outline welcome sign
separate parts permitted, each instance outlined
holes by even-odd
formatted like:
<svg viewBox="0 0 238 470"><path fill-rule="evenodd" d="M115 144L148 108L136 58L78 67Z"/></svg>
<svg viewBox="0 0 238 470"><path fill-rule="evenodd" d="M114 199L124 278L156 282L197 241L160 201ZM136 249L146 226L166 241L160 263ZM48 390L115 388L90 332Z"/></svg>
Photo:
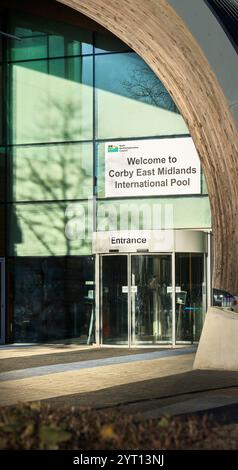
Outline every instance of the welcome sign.
<svg viewBox="0 0 238 470"><path fill-rule="evenodd" d="M181 138L172 138L129 141L109 142L105 143L105 197L155 196L200 194L201 190L201 168L199 158L195 147L191 137L185 137Z"/></svg>

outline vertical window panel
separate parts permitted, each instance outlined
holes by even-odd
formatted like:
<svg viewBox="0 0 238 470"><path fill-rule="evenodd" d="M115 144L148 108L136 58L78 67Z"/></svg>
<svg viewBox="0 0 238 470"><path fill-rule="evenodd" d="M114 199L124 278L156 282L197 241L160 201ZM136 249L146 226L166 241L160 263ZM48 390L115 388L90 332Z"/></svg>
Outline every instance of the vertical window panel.
<svg viewBox="0 0 238 470"><path fill-rule="evenodd" d="M9 204L8 211L9 236L8 245L8 256L55 256L86 255L91 254L92 250L91 244L92 238L92 227L93 223L92 218L93 214L92 201L87 202L82 201L75 203L49 203Z"/></svg>
<svg viewBox="0 0 238 470"><path fill-rule="evenodd" d="M94 340L94 262L93 257L86 257L62 258L58 257L50 258L23 258L9 259L9 272L10 276L9 293L13 302L13 342L39 342L75 338L82 344L91 344ZM86 282L91 282L90 287Z"/></svg>
<svg viewBox="0 0 238 470"><path fill-rule="evenodd" d="M169 94L160 81L146 64L134 53L118 54L98 55L95 59L96 99L96 107L97 111L96 120L96 134L99 139L152 136L188 134L189 133L186 125Z"/></svg>
<svg viewBox="0 0 238 470"><path fill-rule="evenodd" d="M35 201L62 200L85 199L93 195L93 147L91 143L81 144L48 145L40 146L13 147L11 152L8 156L8 201Z"/></svg>
<svg viewBox="0 0 238 470"><path fill-rule="evenodd" d="M106 33L102 32L98 32L96 33L95 34L95 54L105 53L120 52L128 51L130 50L129 46L128 46L118 38L108 32Z"/></svg>
<svg viewBox="0 0 238 470"><path fill-rule="evenodd" d="M20 37L19 35L19 39L9 39L10 44L8 60L13 61L26 60L39 59L46 58L48 53L48 39L46 34L43 35L26 37Z"/></svg>
<svg viewBox="0 0 238 470"><path fill-rule="evenodd" d="M92 54L93 50L93 38L92 32L78 26L70 25L63 22L55 22L48 19L34 16L24 15L19 14L12 17L9 27L10 34L14 35L21 40L14 39L9 40L8 59L12 61L38 59L42 58L70 56L85 54Z"/></svg>
<svg viewBox="0 0 238 470"><path fill-rule="evenodd" d="M189 342L198 341L200 337L202 328L204 322L206 310L206 298L204 295L205 289L204 254L182 253L176 253L176 284L177 288L176 299L176 342Z"/></svg>
<svg viewBox="0 0 238 470"><path fill-rule="evenodd" d="M1 117L0 126L0 145L4 144L3 143L4 137L3 133L4 125L3 106L3 68L1 63L0 66L0 113ZM1 34L0 36L0 45L1 43Z"/></svg>
<svg viewBox="0 0 238 470"><path fill-rule="evenodd" d="M102 200L97 202L97 230L101 231L118 230L150 230L173 229L195 229L193 228L208 229L211 227L211 216L209 198L205 196L198 198L179 196L181 197L174 197L146 198L142 199L134 198L130 199L126 198L119 200Z"/></svg>
<svg viewBox="0 0 238 470"><path fill-rule="evenodd" d="M49 61L37 61L14 64L9 66L12 88L11 93L10 124L9 135L10 143L20 144L31 143L88 140L92 139L92 114L93 110L92 71L92 57L83 57L85 58L56 59Z"/></svg>
<svg viewBox="0 0 238 470"><path fill-rule="evenodd" d="M0 204L0 257L5 257L5 239L6 235L5 218L5 205L1 203Z"/></svg>
<svg viewBox="0 0 238 470"><path fill-rule="evenodd" d="M0 202L4 202L5 200L5 188L6 182L5 165L6 157L5 152L5 148L1 148L0 146Z"/></svg>

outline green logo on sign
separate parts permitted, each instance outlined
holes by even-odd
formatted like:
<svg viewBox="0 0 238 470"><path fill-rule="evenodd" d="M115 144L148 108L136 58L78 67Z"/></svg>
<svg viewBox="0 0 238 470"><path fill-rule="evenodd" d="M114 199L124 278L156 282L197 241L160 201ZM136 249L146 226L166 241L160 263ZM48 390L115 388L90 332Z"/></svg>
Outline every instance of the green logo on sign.
<svg viewBox="0 0 238 470"><path fill-rule="evenodd" d="M118 146L114 145L108 145L108 152L118 152L119 150Z"/></svg>

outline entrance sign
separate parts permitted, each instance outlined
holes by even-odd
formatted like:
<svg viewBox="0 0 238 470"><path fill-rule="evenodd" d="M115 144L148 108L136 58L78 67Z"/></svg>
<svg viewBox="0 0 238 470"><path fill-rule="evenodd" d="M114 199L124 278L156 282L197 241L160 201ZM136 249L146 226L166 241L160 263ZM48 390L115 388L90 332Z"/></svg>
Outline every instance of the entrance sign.
<svg viewBox="0 0 238 470"><path fill-rule="evenodd" d="M133 253L137 252L166 253L176 252L189 253L199 253L206 252L207 248L207 238L206 233L202 231L188 230L130 230L123 231L105 231L93 232L92 245L92 253L107 253L114 252Z"/></svg>
<svg viewBox="0 0 238 470"><path fill-rule="evenodd" d="M129 230L123 231L93 232L93 238L92 249L94 254L95 253L124 252L124 253L143 252L143 251L150 252L172 252L174 249L174 230Z"/></svg>
<svg viewBox="0 0 238 470"><path fill-rule="evenodd" d="M201 168L199 158L195 147L191 137L184 137L182 138L168 138L130 141L110 142L105 143L105 197L157 196L199 194L201 193Z"/></svg>
<svg viewBox="0 0 238 470"><path fill-rule="evenodd" d="M142 231L123 231L119 232L110 233L109 238L110 236L110 247L111 249L115 248L118 249L127 247L126 251L130 251L134 249L147 249L149 246L150 237L148 232Z"/></svg>

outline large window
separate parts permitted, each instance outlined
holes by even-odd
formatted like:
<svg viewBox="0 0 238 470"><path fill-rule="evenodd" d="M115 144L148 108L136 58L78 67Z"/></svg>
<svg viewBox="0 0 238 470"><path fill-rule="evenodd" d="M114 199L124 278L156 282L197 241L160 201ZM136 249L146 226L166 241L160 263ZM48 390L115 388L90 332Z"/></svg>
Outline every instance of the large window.
<svg viewBox="0 0 238 470"><path fill-rule="evenodd" d="M3 105L2 107L3 102L3 98L2 94L3 90L3 84L2 69L1 58L1 54L0 56L0 114L2 117L3 109ZM2 144L3 134L3 120L1 120L2 122L0 124L0 145ZM1 37L0 40L1 42Z"/></svg>
<svg viewBox="0 0 238 470"><path fill-rule="evenodd" d="M5 240L6 236L5 217L5 205L1 203L0 204L0 228L1 226L0 235L0 257L4 257L5 255Z"/></svg>
<svg viewBox="0 0 238 470"><path fill-rule="evenodd" d="M9 23L9 33L21 38L21 41L14 39L10 39L10 47L8 50L8 59L15 61L22 60L41 59L51 57L77 56L79 55L92 54L92 43L93 33L83 28L65 23L44 20L39 17L32 17L25 15L18 14L17 16L11 16Z"/></svg>
<svg viewBox="0 0 238 470"><path fill-rule="evenodd" d="M15 146L9 149L7 160L8 164L8 201L44 201L86 199L93 195L93 148L92 143L85 143L65 144L56 145L24 146ZM0 156L0 165L2 161Z"/></svg>
<svg viewBox="0 0 238 470"><path fill-rule="evenodd" d="M204 254L188 253L178 253L176 256L176 336L176 342L188 342L199 341L200 336L205 316L207 306L206 301L206 282L204 264Z"/></svg>
<svg viewBox="0 0 238 470"><path fill-rule="evenodd" d="M62 202L40 203L33 203L27 204L21 203L8 205L8 219L11 229L8 241L8 254L11 256L58 256L83 254L87 255L91 253L92 228L92 201L80 201L71 203Z"/></svg>
<svg viewBox="0 0 238 470"><path fill-rule="evenodd" d="M142 199L136 198L129 199L125 198L120 200L102 200L98 202L97 209L97 231L120 230L141 230L180 229L192 229L196 227L205 229L210 226L210 209L208 197L203 197L199 202L199 210L194 210L194 197L179 198L173 197L169 198L164 197L162 198L146 198Z"/></svg>
<svg viewBox="0 0 238 470"><path fill-rule="evenodd" d="M96 120L97 125L96 129L97 137L101 139L121 138L141 136L187 134L188 130L186 125L169 94L162 84L147 65L134 53L122 53L116 54L97 55L96 60L96 66L95 70L96 84L97 109Z"/></svg>
<svg viewBox="0 0 238 470"><path fill-rule="evenodd" d="M15 342L37 342L61 339L76 338L82 343L92 343L94 339L94 267L93 257L55 258L17 258L9 260L9 293L10 303L9 308L13 316L13 338Z"/></svg>
<svg viewBox="0 0 238 470"><path fill-rule="evenodd" d="M6 161L5 154L5 149L0 147L0 202L4 202L5 200L6 181L5 176L5 165Z"/></svg>
<svg viewBox="0 0 238 470"><path fill-rule="evenodd" d="M92 57L68 58L22 62L14 62L9 65L9 78L12 85L12 90L10 102L10 117L9 142L15 144L88 140L92 139L92 113L93 109L92 102L93 93L92 88Z"/></svg>

